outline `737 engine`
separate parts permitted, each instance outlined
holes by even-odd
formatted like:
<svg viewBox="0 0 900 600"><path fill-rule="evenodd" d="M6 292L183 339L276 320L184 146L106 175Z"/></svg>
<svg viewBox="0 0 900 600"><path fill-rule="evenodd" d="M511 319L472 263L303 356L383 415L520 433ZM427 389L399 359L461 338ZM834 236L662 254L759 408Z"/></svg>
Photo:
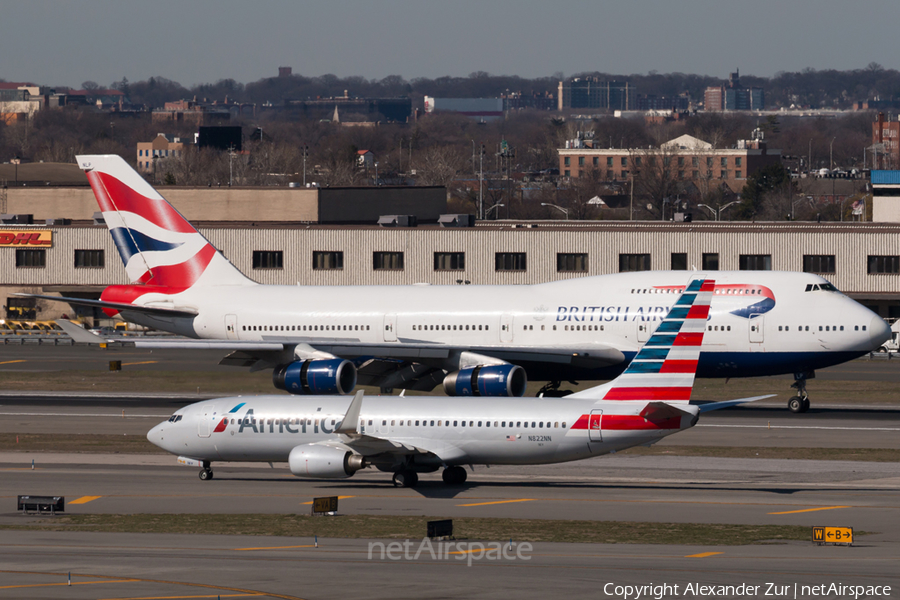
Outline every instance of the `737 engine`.
<svg viewBox="0 0 900 600"><path fill-rule="evenodd" d="M527 383L527 377L523 368L519 366L510 364L484 365L465 368L447 375L442 383L446 394L452 396L507 396L520 397L524 395Z"/></svg>
<svg viewBox="0 0 900 600"><path fill-rule="evenodd" d="M348 360L336 358L334 359L303 360L277 366L273 372L273 383L275 387L293 394L349 394L357 384L357 374L355 365Z"/></svg>
<svg viewBox="0 0 900 600"><path fill-rule="evenodd" d="M313 444L299 445L292 449L289 455L289 469L295 476L334 479L349 478L357 471L366 466L364 457L343 449Z"/></svg>

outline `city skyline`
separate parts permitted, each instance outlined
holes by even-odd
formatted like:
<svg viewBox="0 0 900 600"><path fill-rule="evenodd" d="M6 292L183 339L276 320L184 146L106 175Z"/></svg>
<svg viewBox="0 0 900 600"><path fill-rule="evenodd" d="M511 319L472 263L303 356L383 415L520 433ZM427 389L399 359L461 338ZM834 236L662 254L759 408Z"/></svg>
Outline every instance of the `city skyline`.
<svg viewBox="0 0 900 600"><path fill-rule="evenodd" d="M109 0L83 0L77 3L38 0L5 6L0 50L7 58L0 79L77 88L85 81L96 81L102 88L125 77L135 82L159 75L188 87L229 78L245 83L277 75L278 66L291 66L295 75L379 78L395 74L407 79L465 76L477 71L530 78L572 75L595 71L625 75L680 72L724 78L736 69L747 75L770 77L781 71L862 69L874 61L889 69L900 67L890 43L900 8L888 0L864 1L865 20L847 20L846 4L833 0L802 0L786 5L769 0L746 5L725 5L708 0L684 0L676 6L659 0L604 6L590 0L570 0L552 5L512 0L459 0L449 3L384 0L374 3L357 0L336 0L327 4L272 1L250 6L231 0L184 3L164 0L148 5L115 3Z"/></svg>

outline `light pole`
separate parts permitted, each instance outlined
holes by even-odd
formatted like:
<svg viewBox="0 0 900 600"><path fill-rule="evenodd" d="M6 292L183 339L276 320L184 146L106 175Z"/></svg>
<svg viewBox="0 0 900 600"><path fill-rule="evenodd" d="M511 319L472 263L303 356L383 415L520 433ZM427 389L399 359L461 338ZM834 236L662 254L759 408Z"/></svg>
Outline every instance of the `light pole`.
<svg viewBox="0 0 900 600"><path fill-rule="evenodd" d="M569 218L569 211L566 209L557 205L549 203L542 202L541 205L542 206L552 207L557 209L563 212L567 221Z"/></svg>
<svg viewBox="0 0 900 600"><path fill-rule="evenodd" d="M479 172L479 218L483 220L485 217L483 199L483 161L485 153L485 147L482 143L481 150Z"/></svg>
<svg viewBox="0 0 900 600"><path fill-rule="evenodd" d="M835 136L831 141L830 146L830 151L829 149L830 157L830 166L829 170L833 172L833 144L836 138Z"/></svg>
<svg viewBox="0 0 900 600"><path fill-rule="evenodd" d="M503 207L506 205L503 203L497 203L489 208L485 213L485 217L490 214L490 212L498 208Z"/></svg>
<svg viewBox="0 0 900 600"><path fill-rule="evenodd" d="M378 162L374 162L375 174L374 184L377 188L378 184Z"/></svg>
<svg viewBox="0 0 900 600"><path fill-rule="evenodd" d="M811 151L811 147L812 139L810 139L809 142L808 166L808 173L812 175L812 168Z"/></svg>
<svg viewBox="0 0 900 600"><path fill-rule="evenodd" d="M721 212L727 208L741 201L737 200L729 203L723 206L718 209L716 209L706 204L699 203L697 206L706 208L712 212L714 216L716 221L719 221Z"/></svg>
<svg viewBox="0 0 900 600"><path fill-rule="evenodd" d="M305 145L303 148L303 183L304 189L306 186L306 162L308 151L308 146Z"/></svg>

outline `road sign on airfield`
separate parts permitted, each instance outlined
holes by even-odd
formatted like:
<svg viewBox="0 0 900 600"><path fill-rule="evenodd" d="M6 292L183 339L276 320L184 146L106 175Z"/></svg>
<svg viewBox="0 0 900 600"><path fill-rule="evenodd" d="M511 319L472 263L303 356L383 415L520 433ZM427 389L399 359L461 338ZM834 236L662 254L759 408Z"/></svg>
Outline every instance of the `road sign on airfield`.
<svg viewBox="0 0 900 600"><path fill-rule="evenodd" d="M852 545L853 541L853 529L850 527L826 527L818 526L812 528L812 541L818 545L829 544Z"/></svg>

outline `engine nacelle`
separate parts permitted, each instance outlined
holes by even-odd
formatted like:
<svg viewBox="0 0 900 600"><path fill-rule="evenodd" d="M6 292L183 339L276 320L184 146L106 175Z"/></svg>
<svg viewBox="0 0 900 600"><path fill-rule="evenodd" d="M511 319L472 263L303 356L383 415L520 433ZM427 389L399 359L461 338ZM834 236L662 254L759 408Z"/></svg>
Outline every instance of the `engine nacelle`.
<svg viewBox="0 0 900 600"><path fill-rule="evenodd" d="M292 449L289 455L289 463L290 471L296 476L318 478L339 479L351 477L354 473L365 466L365 460L363 456L338 448L313 444L299 445Z"/></svg>
<svg viewBox="0 0 900 600"><path fill-rule="evenodd" d="M519 366L510 364L486 365L465 368L447 375L442 383L446 394L452 396L509 396L520 397L524 395L527 383L527 377L523 368Z"/></svg>
<svg viewBox="0 0 900 600"><path fill-rule="evenodd" d="M355 388L357 380L356 366L348 360L336 358L337 359L307 360L298 361L277 366L273 372L273 383L275 387L293 394L348 394Z"/></svg>

